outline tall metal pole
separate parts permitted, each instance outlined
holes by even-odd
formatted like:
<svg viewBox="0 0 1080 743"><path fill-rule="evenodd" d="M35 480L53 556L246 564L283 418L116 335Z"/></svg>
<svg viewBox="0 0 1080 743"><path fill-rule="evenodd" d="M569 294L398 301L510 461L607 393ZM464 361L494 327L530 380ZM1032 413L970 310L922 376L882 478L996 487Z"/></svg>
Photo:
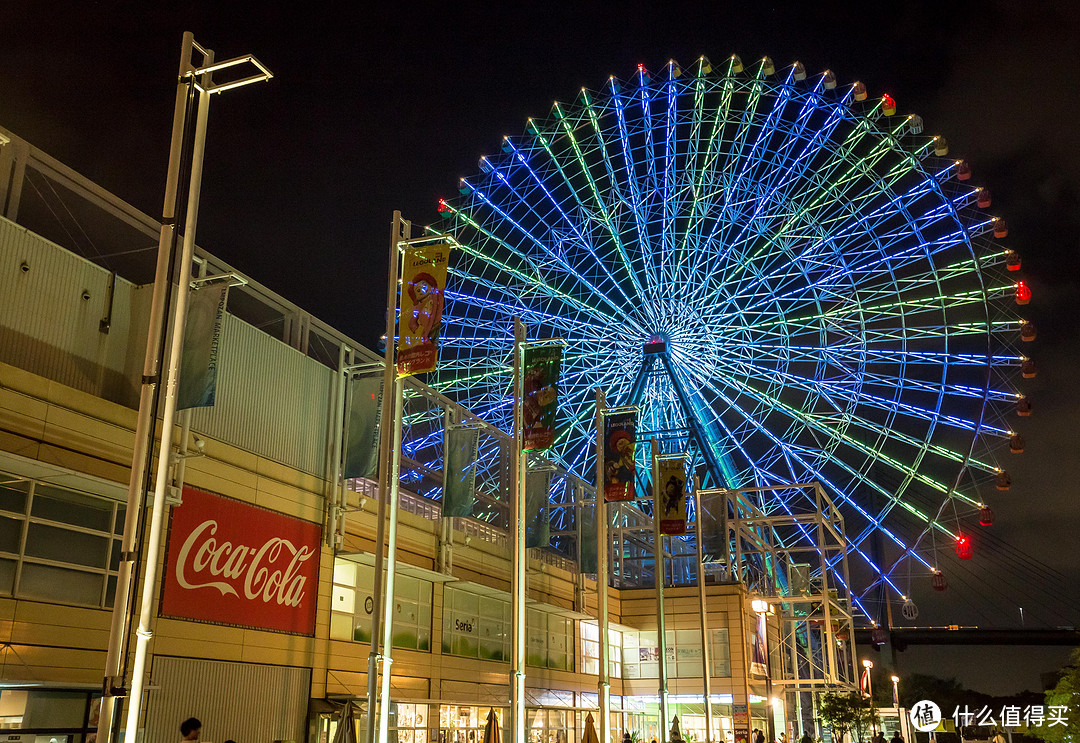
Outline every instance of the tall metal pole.
<svg viewBox="0 0 1080 743"><path fill-rule="evenodd" d="M608 563L610 544L608 533L608 510L605 496L604 463L603 458L605 395L602 389L596 388L596 493L595 498L597 545L597 588L599 639L599 674L598 681L599 735L601 743L611 743L610 709L609 617L608 600Z"/></svg>
<svg viewBox="0 0 1080 743"><path fill-rule="evenodd" d="M382 607L385 597L383 545L386 539L386 519L390 488L388 474L391 464L392 432L395 403L395 343L398 294L399 244L404 230L406 237L409 229L403 222L400 211L395 210L393 214L389 254L383 385L383 402L381 412L379 471L379 497L375 543L373 599L371 644L368 658L367 695L366 743L374 743L376 736L378 685L378 662L380 658L381 627L383 616Z"/></svg>
<svg viewBox="0 0 1080 743"><path fill-rule="evenodd" d="M159 452L155 482L153 509L146 546L146 559L129 702L127 710L125 740L136 741L145 681L144 676L152 628L158 559L165 522L165 504L172 458L172 442L176 418L178 384L191 279L191 270L198 212L208 112L210 75L205 73L201 85L193 147L186 216L179 267L178 286L169 351ZM207 64L213 64L212 52L207 51Z"/></svg>
<svg viewBox="0 0 1080 743"><path fill-rule="evenodd" d="M525 327L520 318L515 318L514 323L513 410L514 418L511 457L513 478L512 499L513 506L512 525L513 562L512 567L512 610L513 632L512 639L511 710L512 743L525 743L525 607L526 585L525 532L525 456L521 449L523 428L522 415L522 356L525 339Z"/></svg>
<svg viewBox="0 0 1080 743"><path fill-rule="evenodd" d="M161 341L165 319L166 300L171 288L168 275L175 243L177 197L185 127L188 110L188 96L193 81L185 74L191 69L192 33L185 33L183 37L162 216L139 403L127 497L120 561L113 605L97 737L103 743L110 743L113 737L118 707L116 702L123 686L122 668L128 637L130 601L137 557L138 523L143 510L143 492L153 420L154 399L159 380Z"/></svg>
<svg viewBox="0 0 1080 743"><path fill-rule="evenodd" d="M343 478L343 454L346 396L350 374L346 369L349 350L345 344L340 344L338 366L331 392L333 403L333 426L330 437L331 451L331 459L328 469L331 475L327 498L327 515L324 539L329 548L338 549L343 538L344 529L339 527L339 520L344 520L341 498Z"/></svg>
<svg viewBox="0 0 1080 743"><path fill-rule="evenodd" d="M694 479L695 519L695 527L697 562L697 578L699 597L699 607L702 649L704 703L706 726L705 743L711 742L712 728L711 675L711 659L707 611L702 541L702 503L699 478L695 475Z"/></svg>
<svg viewBox="0 0 1080 743"><path fill-rule="evenodd" d="M656 593L658 646L659 654L659 698L660 718L658 743L666 743L668 736L668 681L666 663L666 635L664 605L664 584L665 562L662 538L660 531L660 519L662 508L662 493L659 478L659 441L654 437L651 441L652 450L654 530L654 580Z"/></svg>
<svg viewBox="0 0 1080 743"><path fill-rule="evenodd" d="M388 739L392 654L392 629L394 602L394 590L396 571L396 541L398 518L398 502L400 478L401 430L403 410L403 397L404 379L396 379L394 398L394 421L389 479L389 532L387 546L387 559L385 589L383 605L383 643L382 682L379 703L378 741L385 743Z"/></svg>

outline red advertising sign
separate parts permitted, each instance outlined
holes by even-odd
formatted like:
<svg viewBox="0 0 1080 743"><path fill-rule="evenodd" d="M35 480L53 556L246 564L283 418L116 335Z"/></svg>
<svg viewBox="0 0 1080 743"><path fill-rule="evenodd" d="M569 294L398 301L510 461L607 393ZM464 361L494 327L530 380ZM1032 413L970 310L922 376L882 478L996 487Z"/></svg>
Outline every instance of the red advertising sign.
<svg viewBox="0 0 1080 743"><path fill-rule="evenodd" d="M321 536L321 526L217 495L187 487L183 490L183 503L172 511L160 613L164 616L309 635L314 634Z"/></svg>

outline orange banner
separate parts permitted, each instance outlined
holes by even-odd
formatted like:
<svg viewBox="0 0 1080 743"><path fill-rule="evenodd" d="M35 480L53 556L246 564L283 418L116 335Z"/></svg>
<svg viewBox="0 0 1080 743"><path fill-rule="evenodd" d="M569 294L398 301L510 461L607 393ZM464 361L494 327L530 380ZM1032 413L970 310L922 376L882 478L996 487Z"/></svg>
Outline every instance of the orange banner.
<svg viewBox="0 0 1080 743"><path fill-rule="evenodd" d="M450 248L448 243L413 248L405 252L400 303L400 315L398 331L397 376L402 377L432 371L437 367L438 338L441 330L448 259Z"/></svg>

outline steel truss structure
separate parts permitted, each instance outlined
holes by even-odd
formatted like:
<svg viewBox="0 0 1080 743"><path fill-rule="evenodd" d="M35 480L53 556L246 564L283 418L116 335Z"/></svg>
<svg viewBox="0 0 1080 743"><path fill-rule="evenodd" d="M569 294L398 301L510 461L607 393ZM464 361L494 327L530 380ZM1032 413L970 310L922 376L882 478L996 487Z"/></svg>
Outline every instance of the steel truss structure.
<svg viewBox="0 0 1080 743"><path fill-rule="evenodd" d="M995 454L1016 434L1006 417L1022 398L1011 381L1026 359L1013 347L1023 323L1014 310L1018 284L1005 271L1004 224L986 212L990 194L967 184L967 164L948 158L945 140L924 134L919 116L896 116L892 98L868 99L862 83L839 87L832 72L810 77L799 63L778 71L768 58L747 66L735 56L714 67L704 57L686 70L673 61L653 73L641 66L627 81L614 78L527 122L525 134L504 138L500 155L481 158L479 174L461 179L459 197L440 202L440 232L452 232L461 246L452 260L436 388L502 430L510 430L512 317L523 317L530 337L563 337L569 344L563 367L560 431L552 456L568 470L590 481L595 388L603 389L612 406L638 399L643 429L662 437L664 451L696 449L694 468L708 487L769 487L795 482L819 482L847 520L852 538L821 570L835 570L843 557L852 557L855 609L879 617L880 606L865 606L883 587L895 598L910 596L913 578L929 579L985 504L984 490L1006 478ZM779 489L759 506L767 515L794 513L787 491ZM572 509L556 509L553 531L570 531ZM646 350L658 343L664 351L650 362Z"/></svg>

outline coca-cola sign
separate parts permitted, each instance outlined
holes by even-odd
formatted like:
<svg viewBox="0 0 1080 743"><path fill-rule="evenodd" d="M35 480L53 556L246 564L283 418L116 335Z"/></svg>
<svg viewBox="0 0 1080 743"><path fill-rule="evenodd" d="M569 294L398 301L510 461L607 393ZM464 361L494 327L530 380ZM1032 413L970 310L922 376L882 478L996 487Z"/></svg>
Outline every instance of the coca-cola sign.
<svg viewBox="0 0 1080 743"><path fill-rule="evenodd" d="M321 534L319 525L185 486L182 505L173 509L169 536L161 608L161 615L310 635L314 633Z"/></svg>

